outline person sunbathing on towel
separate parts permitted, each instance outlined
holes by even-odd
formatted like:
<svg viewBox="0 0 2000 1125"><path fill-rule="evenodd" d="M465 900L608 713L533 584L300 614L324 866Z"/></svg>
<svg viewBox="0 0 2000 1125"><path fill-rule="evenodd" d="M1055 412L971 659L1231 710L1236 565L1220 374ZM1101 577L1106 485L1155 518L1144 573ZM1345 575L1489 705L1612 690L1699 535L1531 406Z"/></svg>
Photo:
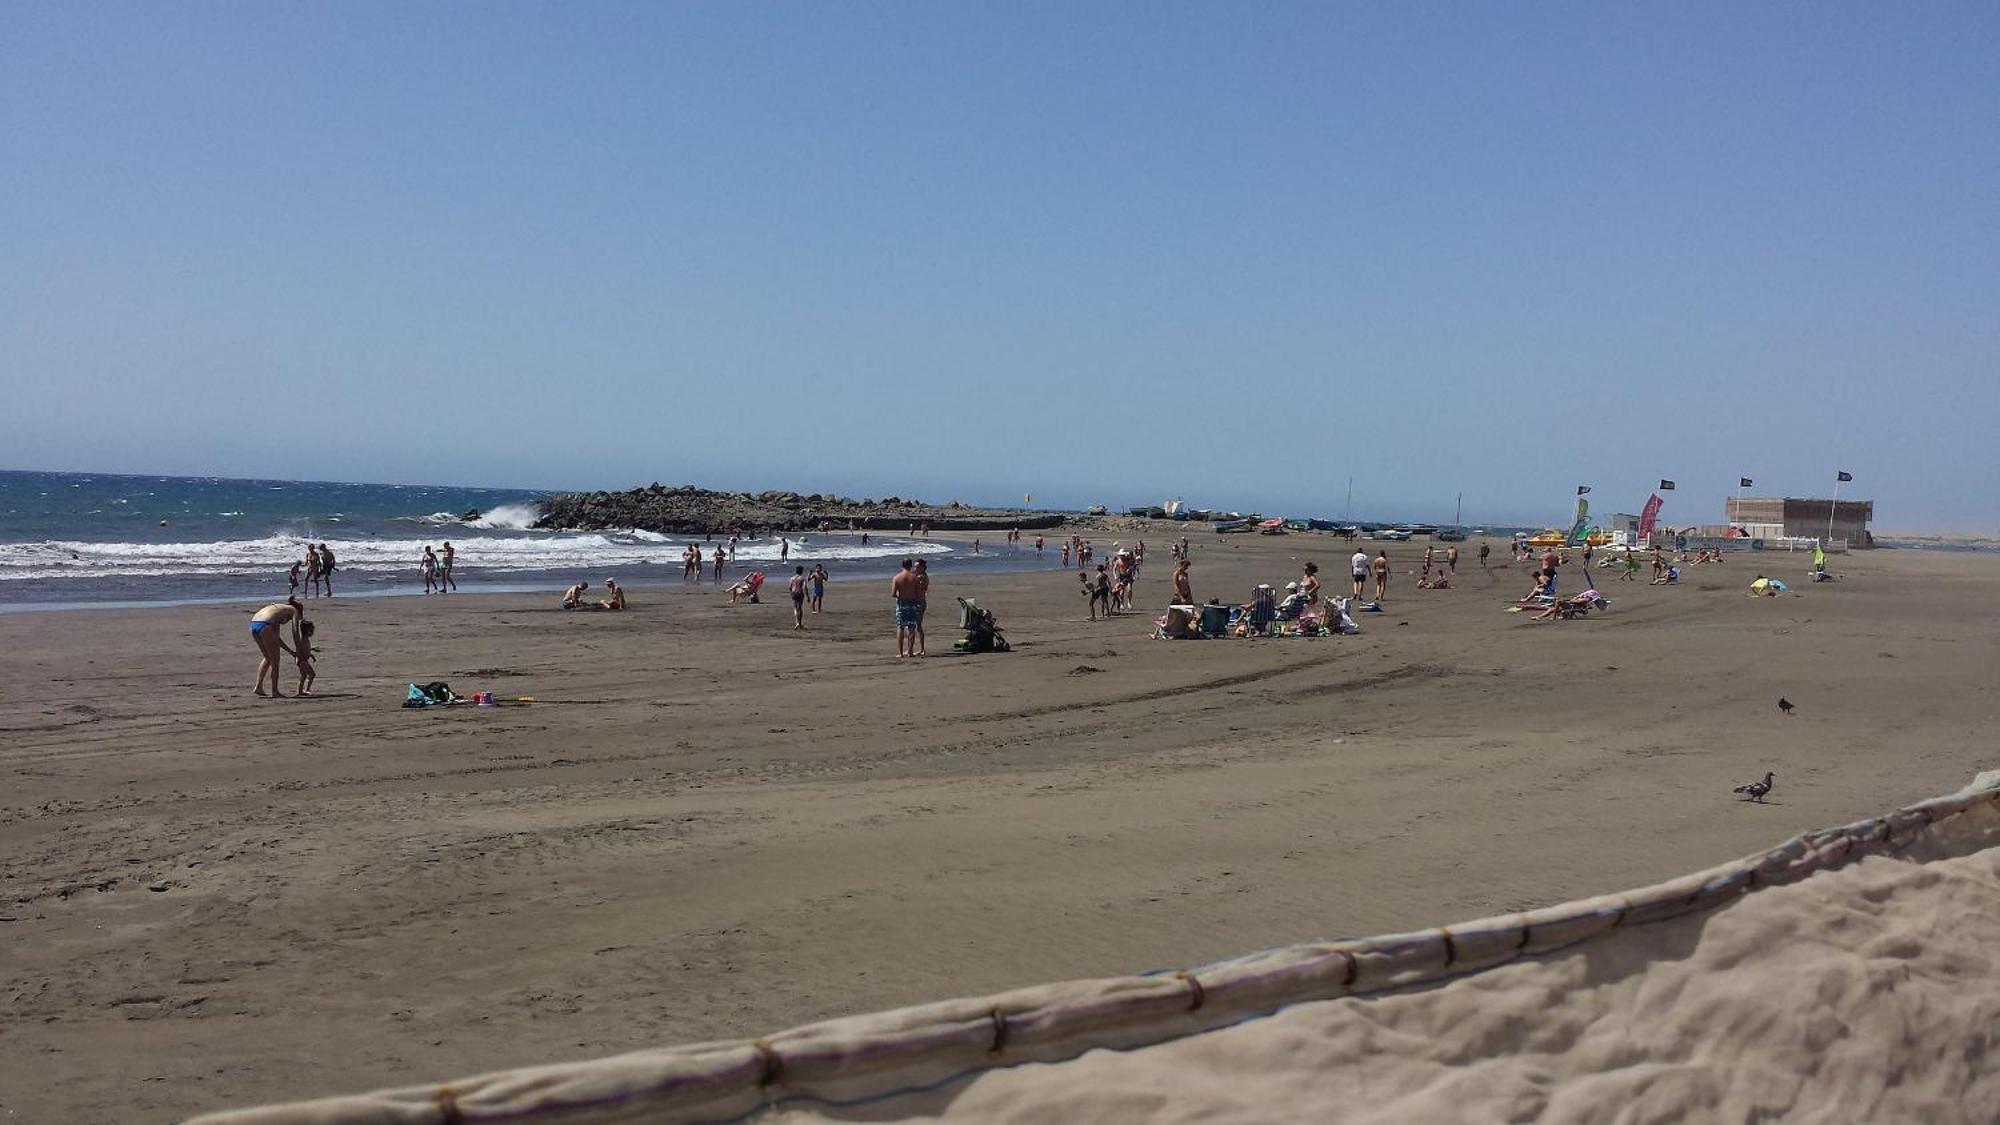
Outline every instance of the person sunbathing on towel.
<svg viewBox="0 0 2000 1125"><path fill-rule="evenodd" d="M1546 605L1533 619L1537 620L1573 616L1579 611L1585 611L1597 604L1602 597L1595 589L1587 590L1568 599L1559 599Z"/></svg>

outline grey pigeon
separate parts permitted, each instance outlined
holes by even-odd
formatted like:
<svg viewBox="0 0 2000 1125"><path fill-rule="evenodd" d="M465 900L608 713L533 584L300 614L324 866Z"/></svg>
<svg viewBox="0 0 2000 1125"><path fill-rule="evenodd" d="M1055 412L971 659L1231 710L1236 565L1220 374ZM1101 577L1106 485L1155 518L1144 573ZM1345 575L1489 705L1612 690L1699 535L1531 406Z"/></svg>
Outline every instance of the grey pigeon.
<svg viewBox="0 0 2000 1125"><path fill-rule="evenodd" d="M1733 792L1747 795L1750 801L1761 803L1766 795L1772 790L1774 782L1774 773L1767 771L1762 780L1735 787Z"/></svg>

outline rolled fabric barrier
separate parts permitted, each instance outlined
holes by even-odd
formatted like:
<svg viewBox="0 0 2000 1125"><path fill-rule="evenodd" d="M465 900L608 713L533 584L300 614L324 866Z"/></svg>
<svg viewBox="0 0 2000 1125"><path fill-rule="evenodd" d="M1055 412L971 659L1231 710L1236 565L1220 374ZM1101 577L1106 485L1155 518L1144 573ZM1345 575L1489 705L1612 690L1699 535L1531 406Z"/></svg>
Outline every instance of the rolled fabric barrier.
<svg viewBox="0 0 2000 1125"><path fill-rule="evenodd" d="M745 1043L712 1043L637 1052L601 1060L510 1070L450 1083L209 1114L191 1125L605 1125L728 1120L795 1098L851 1102L922 1088L993 1067L1070 1059L1097 1048L1132 1048L1182 1037L1310 1001L1396 992L1531 956L1548 956L1618 929L1716 909L1763 888L1787 884L1879 854L1945 857L2000 845L2000 770L1959 792L1841 827L1802 834L1765 851L1653 886L1449 926L1355 941L1288 946L1172 974L1055 983L984 998L957 1000L827 1021Z"/></svg>

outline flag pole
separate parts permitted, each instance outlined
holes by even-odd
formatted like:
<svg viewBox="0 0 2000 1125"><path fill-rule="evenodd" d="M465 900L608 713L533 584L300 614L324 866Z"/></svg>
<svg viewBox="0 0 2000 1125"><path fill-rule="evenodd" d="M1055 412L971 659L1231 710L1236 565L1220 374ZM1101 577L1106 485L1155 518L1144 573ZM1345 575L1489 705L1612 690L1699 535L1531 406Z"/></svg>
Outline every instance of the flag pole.
<svg viewBox="0 0 2000 1125"><path fill-rule="evenodd" d="M1826 538L1826 545L1830 547L1835 515L1837 507L1840 485L1839 474L1837 473L1833 499L1830 505L1829 515Z"/></svg>

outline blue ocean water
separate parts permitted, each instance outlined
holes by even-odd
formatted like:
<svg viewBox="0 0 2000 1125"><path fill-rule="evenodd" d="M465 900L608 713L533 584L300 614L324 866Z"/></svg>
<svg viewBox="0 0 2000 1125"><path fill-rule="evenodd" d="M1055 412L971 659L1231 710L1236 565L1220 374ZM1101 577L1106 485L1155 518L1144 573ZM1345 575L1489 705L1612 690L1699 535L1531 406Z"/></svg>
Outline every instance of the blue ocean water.
<svg viewBox="0 0 2000 1125"><path fill-rule="evenodd" d="M281 596L289 591L288 569L310 543L327 543L337 557L336 594L421 592L419 562L424 546L451 541L459 554L455 575L462 589L560 588L575 580L679 580L681 548L692 539L636 530L592 532L532 530L537 492L463 487L0 471L0 609ZM922 552L944 563L959 554L950 543L874 537L866 548L851 536L793 538L791 560L885 572L886 559ZM783 548L776 539L740 543L734 572L777 562ZM1005 566L1008 560L989 556L987 566Z"/></svg>

